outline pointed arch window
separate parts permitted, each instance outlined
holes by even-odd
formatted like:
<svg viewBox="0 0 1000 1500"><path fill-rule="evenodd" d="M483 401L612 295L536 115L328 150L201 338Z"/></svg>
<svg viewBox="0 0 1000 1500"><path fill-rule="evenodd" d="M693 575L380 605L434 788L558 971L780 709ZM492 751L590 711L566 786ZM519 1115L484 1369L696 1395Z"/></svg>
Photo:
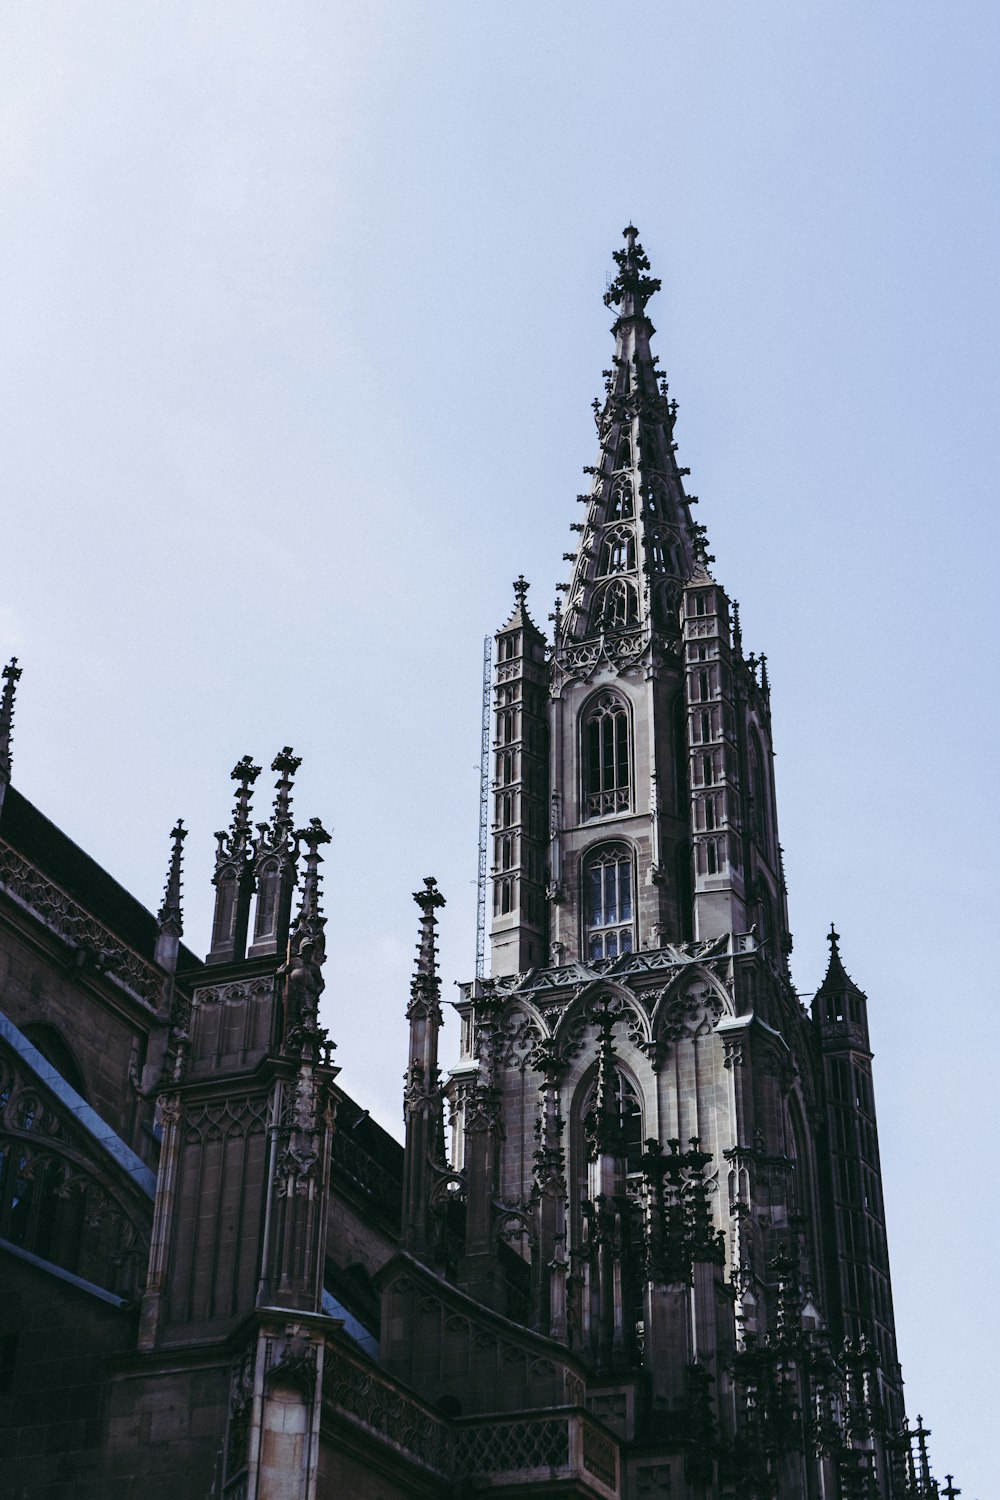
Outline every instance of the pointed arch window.
<svg viewBox="0 0 1000 1500"><path fill-rule="evenodd" d="M279 874L277 860L269 860L261 867L258 877L258 893L254 936L256 941L271 937L275 934L277 922L277 909Z"/></svg>
<svg viewBox="0 0 1000 1500"><path fill-rule="evenodd" d="M664 482L660 479L653 479L648 482L643 493L645 512L652 517L663 517L666 512L666 488Z"/></svg>
<svg viewBox="0 0 1000 1500"><path fill-rule="evenodd" d="M666 528L658 528L652 532L649 549L650 561L653 570L659 572L679 572L677 565L676 537Z"/></svg>
<svg viewBox="0 0 1000 1500"><path fill-rule="evenodd" d="M634 863L631 851L626 844L603 845L587 857L584 868L585 949L590 961L614 958L634 951L635 943L634 922Z"/></svg>
<svg viewBox="0 0 1000 1500"><path fill-rule="evenodd" d="M630 519L634 513L633 489L631 481L627 478L621 478L615 484L612 491L609 513L609 519L614 520Z"/></svg>
<svg viewBox="0 0 1000 1500"><path fill-rule="evenodd" d="M233 866L224 866L216 875L217 894L212 943L213 949L222 947L232 942L235 934L238 874Z"/></svg>
<svg viewBox="0 0 1000 1500"><path fill-rule="evenodd" d="M641 1162L644 1151L644 1139L642 1106L638 1092L632 1080L619 1068L615 1068L613 1076L614 1095L625 1146L626 1171L630 1176L641 1173ZM585 1094L580 1111L585 1136L589 1127L588 1123L594 1109L597 1090L597 1080L593 1079ZM580 1152L580 1160L583 1165L581 1197L586 1193L586 1150Z"/></svg>
<svg viewBox="0 0 1000 1500"><path fill-rule="evenodd" d="M598 572L601 577L635 570L636 560L635 534L630 528L617 527L606 533L601 550Z"/></svg>
<svg viewBox="0 0 1000 1500"><path fill-rule="evenodd" d="M630 730L628 708L621 698L612 693L604 693L594 701L584 717L582 750L584 787L584 817L599 817L629 810L631 802Z"/></svg>
<svg viewBox="0 0 1000 1500"><path fill-rule="evenodd" d="M635 586L623 579L615 579L602 587L595 596L592 614L593 626L608 631L612 631L630 628L638 624L638 602Z"/></svg>
<svg viewBox="0 0 1000 1500"><path fill-rule="evenodd" d="M622 427L619 439L615 467L619 469L632 468L632 438L630 428L627 424Z"/></svg>

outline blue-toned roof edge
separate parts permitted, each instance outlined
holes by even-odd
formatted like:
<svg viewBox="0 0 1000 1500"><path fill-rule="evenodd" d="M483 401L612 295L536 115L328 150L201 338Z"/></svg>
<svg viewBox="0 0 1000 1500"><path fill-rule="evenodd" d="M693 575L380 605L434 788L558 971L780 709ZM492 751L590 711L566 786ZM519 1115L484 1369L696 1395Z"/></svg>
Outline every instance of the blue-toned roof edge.
<svg viewBox="0 0 1000 1500"><path fill-rule="evenodd" d="M148 1197L155 1197L156 1175L66 1081L58 1071L24 1035L4 1013L0 1011L0 1038L7 1043L36 1078L73 1116L75 1120Z"/></svg>
<svg viewBox="0 0 1000 1500"><path fill-rule="evenodd" d="M0 1252L6 1252L86 1293L95 1297L117 1308L124 1308L129 1304L122 1298L93 1283L78 1276L53 1262L40 1257L8 1240L0 1238Z"/></svg>

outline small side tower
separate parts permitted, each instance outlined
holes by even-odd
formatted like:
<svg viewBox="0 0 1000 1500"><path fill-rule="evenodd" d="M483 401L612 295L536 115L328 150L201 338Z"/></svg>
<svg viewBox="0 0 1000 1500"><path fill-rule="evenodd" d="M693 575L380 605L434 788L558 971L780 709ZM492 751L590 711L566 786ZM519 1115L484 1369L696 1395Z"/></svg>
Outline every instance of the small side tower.
<svg viewBox="0 0 1000 1500"><path fill-rule="evenodd" d="M866 1344L875 1351L882 1376L882 1394L887 1432L897 1433L903 1421L902 1381L896 1346L867 1015L867 998L846 972L840 956L839 935L831 925L829 969L812 1003L812 1014L821 1044L826 1148L819 1156L827 1178L825 1198L832 1208L825 1229L828 1280L831 1290L829 1321L835 1340Z"/></svg>
<svg viewBox="0 0 1000 1500"><path fill-rule="evenodd" d="M492 974L511 975L545 963L548 957L548 928L545 889L548 836L548 803L547 664L544 638L526 609L527 584L522 575L514 584L515 606L506 624L496 633L494 829L492 951Z"/></svg>

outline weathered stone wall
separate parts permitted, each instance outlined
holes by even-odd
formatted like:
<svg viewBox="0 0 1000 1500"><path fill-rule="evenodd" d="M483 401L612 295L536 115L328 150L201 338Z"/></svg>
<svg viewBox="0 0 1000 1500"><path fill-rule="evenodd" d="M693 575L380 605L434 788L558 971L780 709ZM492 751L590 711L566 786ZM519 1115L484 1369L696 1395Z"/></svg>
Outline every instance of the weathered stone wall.
<svg viewBox="0 0 1000 1500"><path fill-rule="evenodd" d="M109 1361L117 1353L135 1346L136 1314L114 1306L11 1255L1 1254L0 1265L0 1498L12 1500L108 1500L101 1472L109 1393Z"/></svg>
<svg viewBox="0 0 1000 1500"><path fill-rule="evenodd" d="M162 1364L158 1370L118 1371L109 1393L107 1458L101 1500L181 1500L200 1500L210 1492L225 1433L231 1374L231 1362L219 1363L218 1355L197 1361L189 1354L179 1354L174 1362Z"/></svg>
<svg viewBox="0 0 1000 1500"><path fill-rule="evenodd" d="M142 1065L149 1025L138 1003L103 993L108 982L66 967L65 958L51 949L43 933L38 947L30 943L4 922L0 933L0 1008L20 1030L44 1023L55 1028L72 1053L83 1076L87 1101L111 1127L138 1151L135 1135L136 1096L129 1084L130 1062Z"/></svg>

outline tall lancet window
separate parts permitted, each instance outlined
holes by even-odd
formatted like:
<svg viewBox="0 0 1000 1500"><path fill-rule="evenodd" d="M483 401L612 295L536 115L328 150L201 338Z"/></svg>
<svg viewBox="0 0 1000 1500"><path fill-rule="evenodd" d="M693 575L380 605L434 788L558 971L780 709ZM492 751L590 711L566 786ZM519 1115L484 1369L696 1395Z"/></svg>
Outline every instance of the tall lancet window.
<svg viewBox="0 0 1000 1500"><path fill-rule="evenodd" d="M599 575L604 576L635 570L636 552L634 532L626 527L616 527L606 533L600 552Z"/></svg>
<svg viewBox="0 0 1000 1500"><path fill-rule="evenodd" d="M584 867L585 946L588 958L593 961L612 958L634 951L634 871L631 850L624 844L603 845L587 858Z"/></svg>
<svg viewBox="0 0 1000 1500"><path fill-rule="evenodd" d="M604 693L594 701L585 716L583 724L583 762L584 816L599 817L629 810L631 804L629 722L628 710L625 703L613 693Z"/></svg>
<svg viewBox="0 0 1000 1500"><path fill-rule="evenodd" d="M221 947L233 941L235 927L237 892L237 873L233 867L225 866L217 876L217 896L212 940L213 948Z"/></svg>
<svg viewBox="0 0 1000 1500"><path fill-rule="evenodd" d="M616 482L612 491L609 513L609 520L619 520L632 518L634 511L632 482L627 478L621 478Z"/></svg>
<svg viewBox="0 0 1000 1500"><path fill-rule="evenodd" d="M611 631L632 627L638 623L638 604L635 586L623 579L614 579L595 594L592 610L593 627Z"/></svg>
<svg viewBox="0 0 1000 1500"><path fill-rule="evenodd" d="M277 861L268 861L261 869L258 876L258 894L254 935L256 940L262 940L275 935L277 921L277 907L279 872Z"/></svg>
<svg viewBox="0 0 1000 1500"><path fill-rule="evenodd" d="M650 539L649 555L652 568L657 572L678 571L675 534L663 527L654 530Z"/></svg>
<svg viewBox="0 0 1000 1500"><path fill-rule="evenodd" d="M635 1085L620 1069L616 1068L613 1074L615 1099L624 1139L627 1173L638 1180L644 1148L642 1107ZM580 1113L584 1137L583 1146L596 1101L597 1083L595 1078L586 1091ZM586 1195L587 1174L586 1169L586 1149L581 1149L578 1156L583 1170L579 1173L581 1184L581 1197Z"/></svg>

